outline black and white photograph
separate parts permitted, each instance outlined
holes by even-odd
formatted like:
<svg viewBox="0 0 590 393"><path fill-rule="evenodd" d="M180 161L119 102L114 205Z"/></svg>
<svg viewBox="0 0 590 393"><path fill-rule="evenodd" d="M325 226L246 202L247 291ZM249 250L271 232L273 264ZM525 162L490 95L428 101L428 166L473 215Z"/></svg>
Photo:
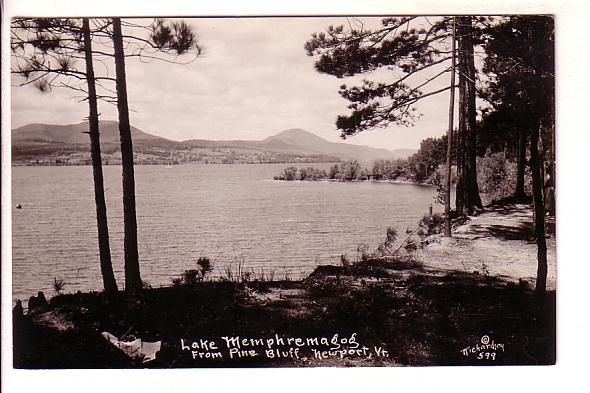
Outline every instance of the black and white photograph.
<svg viewBox="0 0 590 393"><path fill-rule="evenodd" d="M451 366L555 366L558 362L559 265L584 262L558 258L562 167L560 143L568 131L561 128L557 108L559 17L551 12L392 13L389 8L382 13L330 14L117 15L19 14L7 18L8 47L3 46L3 96L10 95L9 122L3 115L3 238L2 277L9 282L9 316L10 354L12 370L153 369L401 368Z"/></svg>

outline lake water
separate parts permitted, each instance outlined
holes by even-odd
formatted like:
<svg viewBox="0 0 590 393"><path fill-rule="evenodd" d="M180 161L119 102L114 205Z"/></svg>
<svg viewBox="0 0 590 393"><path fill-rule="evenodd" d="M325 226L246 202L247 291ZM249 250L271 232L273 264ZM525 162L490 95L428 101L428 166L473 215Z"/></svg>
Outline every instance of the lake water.
<svg viewBox="0 0 590 393"><path fill-rule="evenodd" d="M408 228L414 228L433 200L436 188L416 185L367 182L349 183L319 182L287 182L271 180L289 164L271 165L189 165L169 167L159 166L136 166L136 190L140 263L142 279L153 286L170 284L173 277L179 277L184 270L196 267L196 260L201 256L207 256L214 262L213 276L223 274L228 264L235 273L239 265L245 270L281 278L287 275L294 279L309 273L319 264L340 264L340 255L345 254L352 260L356 259L358 244L367 244L372 251L384 239L387 227L394 226L402 233ZM100 290L102 286L99 264L95 209L91 167L12 167L12 226L13 298L25 299L40 290L52 297L54 276L66 280L65 292ZM112 260L118 285L121 290L124 283L121 167L107 165L104 169ZM441 205L434 205L435 210L442 210ZM327 168L326 163L313 166Z"/></svg>

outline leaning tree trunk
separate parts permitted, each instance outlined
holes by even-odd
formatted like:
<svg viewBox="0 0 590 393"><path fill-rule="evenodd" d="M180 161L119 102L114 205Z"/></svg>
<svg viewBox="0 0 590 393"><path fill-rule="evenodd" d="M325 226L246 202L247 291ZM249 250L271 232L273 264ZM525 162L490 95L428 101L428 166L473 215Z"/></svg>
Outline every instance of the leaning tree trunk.
<svg viewBox="0 0 590 393"><path fill-rule="evenodd" d="M525 176L526 154L526 148L527 136L525 130L522 128L519 132L518 148L517 167L517 173L515 193L514 196L517 201L523 201L525 197L524 180Z"/></svg>
<svg viewBox="0 0 590 393"><path fill-rule="evenodd" d="M531 142L531 150L530 167L532 175L534 207L534 230L537 246L537 257L538 261L537 276L535 291L536 295L541 298L545 295L546 290L547 272L547 248L545 234L545 223L544 218L545 212L543 200L543 190L539 154L538 148L540 121L532 125Z"/></svg>
<svg viewBox="0 0 590 393"><path fill-rule="evenodd" d="M119 125L122 161L124 224L124 247L125 269L125 290L131 293L139 291L142 286L140 274L137 235L137 227L135 197L134 169L132 140L129 119L129 113L127 97L125 69L125 60L120 18L113 18L113 38L115 59L117 100L119 116Z"/></svg>
<svg viewBox="0 0 590 393"><path fill-rule="evenodd" d="M93 169L94 187L97 221L100 263L105 293L116 293L118 290L112 267L107 219L107 213L104 192L104 186L102 166L97 101L94 71L93 65L91 40L89 22L88 18L83 18L83 33L87 81L88 87L89 119L89 133L91 145L91 154Z"/></svg>

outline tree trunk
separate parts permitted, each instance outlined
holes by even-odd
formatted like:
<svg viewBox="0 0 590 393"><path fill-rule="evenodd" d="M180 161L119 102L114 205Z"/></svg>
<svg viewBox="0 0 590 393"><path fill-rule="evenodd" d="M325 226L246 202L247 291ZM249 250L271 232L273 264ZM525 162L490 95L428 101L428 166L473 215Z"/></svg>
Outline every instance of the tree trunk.
<svg viewBox="0 0 590 393"><path fill-rule="evenodd" d="M109 242L109 236L106 205L105 201L101 155L97 101L90 32L89 19L83 18L83 33L87 81L88 87L89 119L89 133L91 145L91 155L93 168L94 190L96 209L100 263L105 293L116 293L118 290L113 272Z"/></svg>
<svg viewBox="0 0 590 393"><path fill-rule="evenodd" d="M538 250L537 251L538 264L536 285L535 290L536 295L540 298L544 297L546 291L547 271L547 248L545 234L545 222L544 220L545 212L543 200L543 188L538 147L540 122L532 125L531 142L531 150L530 167L532 175L534 207L534 231Z"/></svg>
<svg viewBox="0 0 590 393"><path fill-rule="evenodd" d="M119 118L119 125L122 161L123 193L124 221L124 247L125 269L125 291L132 293L139 291L143 285L140 276L137 236L137 223L136 216L134 171L133 150L129 118L126 84L125 67L125 59L120 18L113 18L113 38L115 58L117 99Z"/></svg>
<svg viewBox="0 0 590 393"><path fill-rule="evenodd" d="M515 199L518 201L523 201L525 197L524 180L525 176L526 154L526 146L527 138L526 131L522 128L519 132L518 148L517 167L517 175L515 193Z"/></svg>
<svg viewBox="0 0 590 393"><path fill-rule="evenodd" d="M452 235L451 220L450 214L451 208L450 200L451 178L452 171L451 170L451 155L452 151L453 129L454 114L455 78L455 18L453 18L452 57L451 80L451 84L449 110L449 124L447 138L446 165L446 175L445 198L445 219L444 236L449 237Z"/></svg>
<svg viewBox="0 0 590 393"><path fill-rule="evenodd" d="M483 208L482 202L479 194L479 190L477 178L476 145L477 120L476 105L476 94L475 81L476 77L474 61L474 46L472 36L472 17L466 17L466 33L464 37L464 44L467 75L467 127L466 131L467 145L466 153L467 171L467 179L469 199L470 204L469 208L471 214L474 207Z"/></svg>
<svg viewBox="0 0 590 393"><path fill-rule="evenodd" d="M477 181L476 154L476 129L477 125L476 112L476 102L474 53L472 35L472 17L463 17L459 19L461 28L459 36L459 50L461 54L460 70L464 80L464 85L463 94L465 94L461 110L465 111L464 115L463 128L464 148L464 158L463 185L465 198L464 201L464 209L467 214L472 214L476 208L483 208L482 203L479 193L479 189Z"/></svg>
<svg viewBox="0 0 590 393"><path fill-rule="evenodd" d="M465 59L464 52L461 48L461 38L459 38L459 62L458 66L459 74L459 106L457 140L457 169L456 202L456 211L458 215L463 214L468 198L465 178L466 174L466 140L465 136L466 124L466 82ZM459 35L463 34L463 28L459 27ZM462 18L457 18L460 26L462 25Z"/></svg>

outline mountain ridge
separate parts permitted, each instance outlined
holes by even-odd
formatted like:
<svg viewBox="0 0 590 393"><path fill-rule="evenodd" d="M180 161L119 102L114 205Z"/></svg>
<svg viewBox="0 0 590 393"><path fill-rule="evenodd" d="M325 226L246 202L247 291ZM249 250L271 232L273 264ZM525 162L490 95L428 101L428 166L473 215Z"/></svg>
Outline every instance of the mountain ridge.
<svg viewBox="0 0 590 393"><path fill-rule="evenodd" d="M323 161L329 157L345 160L356 160L367 163L380 159L388 159L405 158L415 151L411 149L388 150L375 148L368 146L358 145L328 141L315 134L300 128L291 128L260 140L221 140L189 139L182 141L175 141L148 133L132 126L131 131L134 144L139 152L149 150L153 153L157 150L159 156L169 152L193 151L201 149L208 149L214 152L222 153L226 150L245 152L249 154L275 153L285 155L294 159L298 156L321 156ZM17 156L24 151L29 156L34 156L36 147L46 155L52 147L63 150L77 150L84 151L89 150L88 121L79 123L66 125L55 125L40 123L29 124L12 130L12 139L13 155ZM104 121L100 122L101 146L103 150L114 152L118 149L119 141L118 121Z"/></svg>

